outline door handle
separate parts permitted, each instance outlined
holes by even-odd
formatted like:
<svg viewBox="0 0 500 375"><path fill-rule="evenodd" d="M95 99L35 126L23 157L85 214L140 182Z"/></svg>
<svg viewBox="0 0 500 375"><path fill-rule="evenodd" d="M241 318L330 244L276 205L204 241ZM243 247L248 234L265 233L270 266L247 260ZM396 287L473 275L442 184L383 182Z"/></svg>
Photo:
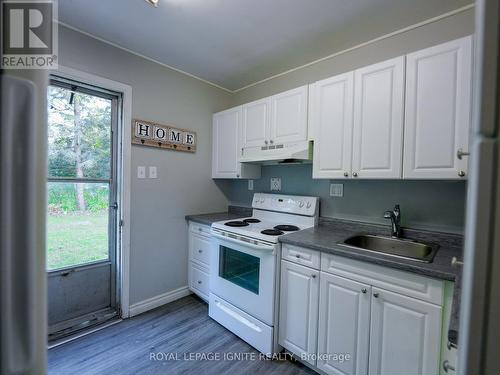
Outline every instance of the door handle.
<svg viewBox="0 0 500 375"><path fill-rule="evenodd" d="M468 152L463 151L460 147L457 151L456 155L459 160L461 160L463 156L468 156L471 154Z"/></svg>
<svg viewBox="0 0 500 375"><path fill-rule="evenodd" d="M108 207L116 210L118 209L118 204L119 203L115 202Z"/></svg>

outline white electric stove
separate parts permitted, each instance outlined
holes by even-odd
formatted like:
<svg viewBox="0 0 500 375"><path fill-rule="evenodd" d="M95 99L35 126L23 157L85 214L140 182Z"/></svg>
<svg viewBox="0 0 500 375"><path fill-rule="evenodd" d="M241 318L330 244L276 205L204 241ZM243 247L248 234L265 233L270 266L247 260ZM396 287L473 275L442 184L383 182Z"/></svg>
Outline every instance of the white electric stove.
<svg viewBox="0 0 500 375"><path fill-rule="evenodd" d="M214 247L211 256L209 316L227 328L264 354L271 355L280 351L277 342L277 323L278 309L279 259L281 255L279 236L317 225L320 198L312 197L255 193L252 202L253 212L251 217L230 221L223 221L212 224L211 232L214 239Z"/></svg>

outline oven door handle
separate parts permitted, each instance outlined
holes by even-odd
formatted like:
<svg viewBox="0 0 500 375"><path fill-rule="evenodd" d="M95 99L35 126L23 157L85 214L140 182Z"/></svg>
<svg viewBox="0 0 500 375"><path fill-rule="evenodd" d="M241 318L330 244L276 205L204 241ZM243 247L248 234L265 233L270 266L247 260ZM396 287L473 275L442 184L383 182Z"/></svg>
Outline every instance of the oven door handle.
<svg viewBox="0 0 500 375"><path fill-rule="evenodd" d="M225 236L213 231L211 231L212 236L219 239L229 242L237 244L246 246L256 250L264 251L268 251L270 252L274 251L274 246L270 245L261 245L253 244L248 242L242 241L228 237Z"/></svg>

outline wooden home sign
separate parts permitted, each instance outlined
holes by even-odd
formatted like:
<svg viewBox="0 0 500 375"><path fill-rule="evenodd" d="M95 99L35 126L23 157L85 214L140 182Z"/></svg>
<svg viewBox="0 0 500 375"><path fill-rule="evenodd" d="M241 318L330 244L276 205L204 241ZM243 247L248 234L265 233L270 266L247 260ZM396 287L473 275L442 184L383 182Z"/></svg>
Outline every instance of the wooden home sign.
<svg viewBox="0 0 500 375"><path fill-rule="evenodd" d="M196 132L188 130L175 128L170 126L155 123L138 119L134 119L132 129L132 143L147 146L180 151L191 152L195 153L197 139Z"/></svg>

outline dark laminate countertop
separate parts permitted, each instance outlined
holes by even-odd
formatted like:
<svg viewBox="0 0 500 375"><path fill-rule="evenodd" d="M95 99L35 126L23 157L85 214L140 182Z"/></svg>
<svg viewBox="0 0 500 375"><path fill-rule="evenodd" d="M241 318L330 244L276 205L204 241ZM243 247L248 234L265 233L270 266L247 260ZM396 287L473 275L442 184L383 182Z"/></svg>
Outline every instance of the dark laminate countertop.
<svg viewBox="0 0 500 375"><path fill-rule="evenodd" d="M451 260L454 256L462 260L463 239L461 235L410 229L403 229L403 237L418 240L425 243L440 245L432 263L426 263L388 256L381 253L371 252L340 246L336 243L358 234L369 234L390 235L390 230L389 226L364 223L352 221L321 218L318 226L285 235L279 238L280 242L309 248L358 260L419 274L426 276L455 282L452 310L449 328L449 340L456 344L458 333L458 328L461 284L461 268L451 267Z"/></svg>
<svg viewBox="0 0 500 375"><path fill-rule="evenodd" d="M248 217L252 215L252 210L251 208L236 206L228 206L228 212L223 212L203 214L186 215L185 220L197 222L206 225L211 225L213 222L234 220L239 218Z"/></svg>

